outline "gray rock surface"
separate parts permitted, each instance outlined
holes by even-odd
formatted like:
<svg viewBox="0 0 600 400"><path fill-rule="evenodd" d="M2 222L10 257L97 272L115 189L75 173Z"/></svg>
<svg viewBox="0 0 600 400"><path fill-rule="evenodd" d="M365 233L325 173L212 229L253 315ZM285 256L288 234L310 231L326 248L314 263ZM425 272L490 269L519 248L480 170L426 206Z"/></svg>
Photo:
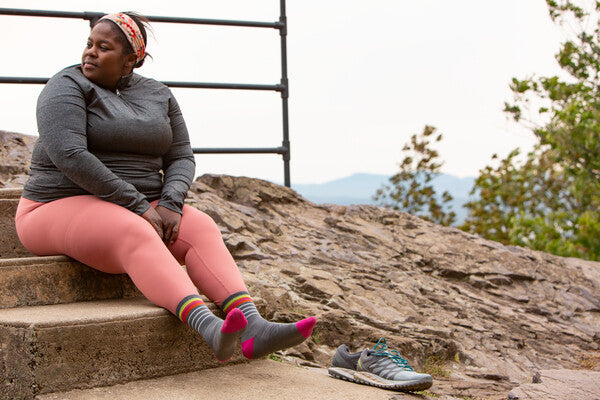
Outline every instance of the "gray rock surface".
<svg viewBox="0 0 600 400"><path fill-rule="evenodd" d="M289 189L256 179L206 175L199 178L192 186L189 202L216 217L228 247L237 260L252 293L265 299L267 315L277 320L290 321L305 315L317 315L319 320L312 341L288 353L324 366L329 362L334 348L344 342L354 349L359 349L384 337L418 368L431 371L438 376L432 391L444 395L483 397L504 395L521 382L529 381L534 369L579 368L586 355L597 354L600 349L600 269L598 263L558 257L485 240L453 228L440 227L406 214L372 206L358 205L352 206L318 205L308 202Z"/></svg>
<svg viewBox="0 0 600 400"><path fill-rule="evenodd" d="M434 395L477 398L503 398L519 384L530 382L536 370L597 368L600 358L600 263L564 258L489 241L453 228L438 226L404 213L367 205L320 205L309 202L290 189L257 179L216 175L203 175L193 184L187 202L214 218L222 231L225 243L235 258L253 296L261 297L264 314L274 321L287 322L309 315L317 315L318 321L313 337L304 344L284 353L283 357L323 366L329 363L336 347L346 342L354 351L371 345L384 336L391 346L398 349L416 368L435 374L435 383L431 390Z"/></svg>
<svg viewBox="0 0 600 400"><path fill-rule="evenodd" d="M538 382L525 384L513 389L507 399L516 400L537 400L541 399L548 400L600 400L600 372L596 371L550 370L544 370L539 372Z"/></svg>
<svg viewBox="0 0 600 400"><path fill-rule="evenodd" d="M19 134L0 130L0 187L18 187L23 186L27 178L29 170L29 162L34 144L37 138L33 136Z"/></svg>

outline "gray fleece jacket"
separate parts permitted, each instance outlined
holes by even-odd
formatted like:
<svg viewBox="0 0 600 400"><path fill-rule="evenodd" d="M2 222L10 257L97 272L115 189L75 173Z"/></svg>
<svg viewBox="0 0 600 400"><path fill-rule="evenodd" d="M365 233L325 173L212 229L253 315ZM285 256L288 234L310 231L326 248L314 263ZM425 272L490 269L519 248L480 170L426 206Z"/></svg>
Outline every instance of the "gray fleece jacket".
<svg viewBox="0 0 600 400"><path fill-rule="evenodd" d="M39 138L34 147L31 162L31 175L24 188L23 197L34 201L47 202L70 196L89 194L122 206L141 216L150 207L149 202L160 198L159 205L180 213L195 171L195 164L186 126L179 107L170 90L163 83L134 74L121 81L116 91L105 89L89 81L83 74L78 64L64 69L51 78L39 96L37 107L37 119Z"/></svg>

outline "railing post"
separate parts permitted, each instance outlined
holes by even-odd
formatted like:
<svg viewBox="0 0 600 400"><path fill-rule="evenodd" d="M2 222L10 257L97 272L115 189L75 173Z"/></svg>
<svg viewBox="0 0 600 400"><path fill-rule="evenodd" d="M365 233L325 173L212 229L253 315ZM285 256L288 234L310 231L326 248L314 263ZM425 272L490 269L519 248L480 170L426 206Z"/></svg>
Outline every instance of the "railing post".
<svg viewBox="0 0 600 400"><path fill-rule="evenodd" d="M288 109L289 83L287 73L287 45L286 41L287 33L287 20L285 8L285 0L280 0L280 17L279 22L283 25L280 29L281 45L281 64L282 72L281 83L285 88L281 91L282 103L282 108L283 136L282 147L287 150L283 153L284 170L284 185L290 188L290 159L291 153L289 137L289 118Z"/></svg>

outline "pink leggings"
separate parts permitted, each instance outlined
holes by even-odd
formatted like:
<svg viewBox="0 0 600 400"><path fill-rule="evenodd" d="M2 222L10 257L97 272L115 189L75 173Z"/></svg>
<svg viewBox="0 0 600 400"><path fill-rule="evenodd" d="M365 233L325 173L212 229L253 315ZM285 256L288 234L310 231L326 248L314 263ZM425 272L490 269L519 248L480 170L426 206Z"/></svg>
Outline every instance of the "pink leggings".
<svg viewBox="0 0 600 400"><path fill-rule="evenodd" d="M175 313L177 305L184 297L201 292L218 305L233 293L247 290L237 266L224 244L218 227L208 215L190 206L184 206L178 237L173 244L166 246L151 225L140 216L122 207L90 195L84 195L65 198L42 204L21 197L15 218L17 233L24 246L31 252L39 256L65 254L87 265L103 272L116 274L127 273L140 291L153 303ZM186 264L187 272L182 268L181 264ZM156 206L157 200L151 205Z"/></svg>

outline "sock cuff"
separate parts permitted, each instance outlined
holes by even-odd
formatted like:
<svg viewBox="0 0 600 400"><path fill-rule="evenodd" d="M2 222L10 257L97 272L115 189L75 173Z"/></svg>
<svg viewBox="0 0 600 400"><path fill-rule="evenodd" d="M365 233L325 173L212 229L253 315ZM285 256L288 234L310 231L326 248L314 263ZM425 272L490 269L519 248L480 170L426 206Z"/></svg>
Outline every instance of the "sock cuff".
<svg viewBox="0 0 600 400"><path fill-rule="evenodd" d="M232 310L242 304L248 302L253 302L248 292L244 291L240 291L229 296L221 303L221 307L223 311L227 314Z"/></svg>
<svg viewBox="0 0 600 400"><path fill-rule="evenodd" d="M201 297L197 295L190 295L182 299L178 305L176 309L177 313L177 317L184 322L186 322L189 312L196 307L205 304Z"/></svg>

